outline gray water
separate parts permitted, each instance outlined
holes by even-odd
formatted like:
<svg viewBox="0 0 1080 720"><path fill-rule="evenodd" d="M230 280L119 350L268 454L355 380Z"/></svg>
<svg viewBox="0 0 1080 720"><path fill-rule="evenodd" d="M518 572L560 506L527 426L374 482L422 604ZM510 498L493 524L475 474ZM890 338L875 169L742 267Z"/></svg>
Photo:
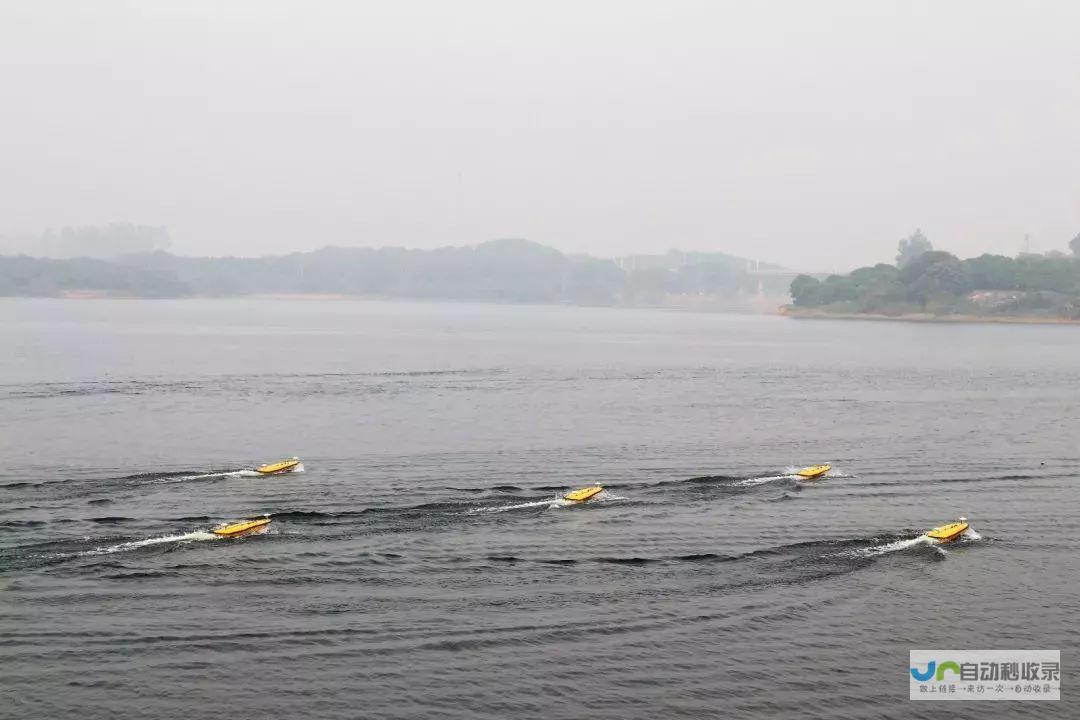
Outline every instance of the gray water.
<svg viewBox="0 0 1080 720"><path fill-rule="evenodd" d="M391 718L931 718L943 707L907 701L908 651L913 648L1061 648L1064 663L1062 702L947 705L978 717L1075 717L1070 667L1076 642L1078 526L1080 327L845 322L631 310L331 301L96 301L2 300L0 315L0 717L198 718L225 711L250 717ZM206 531L222 520L264 513L274 517L267 534L221 541ZM963 514L976 532L943 548L908 540ZM305 473L262 478L242 470L291 454L303 457ZM597 501L571 508L554 500L569 489L598 482L608 489ZM791 468L824 461L836 468L823 482L799 482Z"/></svg>

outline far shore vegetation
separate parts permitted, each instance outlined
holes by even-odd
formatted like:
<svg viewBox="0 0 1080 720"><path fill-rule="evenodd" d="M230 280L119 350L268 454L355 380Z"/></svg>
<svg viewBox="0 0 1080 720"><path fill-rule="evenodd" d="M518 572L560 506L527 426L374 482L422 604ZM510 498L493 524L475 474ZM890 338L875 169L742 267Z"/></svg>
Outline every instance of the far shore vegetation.
<svg viewBox="0 0 1080 720"><path fill-rule="evenodd" d="M1023 253L1016 257L987 254L962 260L948 252L936 250L921 231L917 230L899 242L896 264L883 264L859 268L845 275L831 275L822 279L801 274L792 281L790 291L793 303L789 310L793 316L818 317L884 316L926 319L960 317L973 319L1016 318L1080 320L1080 233L1069 244L1070 253L1054 251L1043 254Z"/></svg>
<svg viewBox="0 0 1080 720"><path fill-rule="evenodd" d="M101 227L67 229L36 237L0 238L0 296L89 298L98 297L173 297L304 296L397 298L715 309L765 298L771 312L783 301L792 274L778 267L722 253L672 251L654 255L633 255L610 259L568 254L524 239L501 239L470 246L422 250L393 247L328 247L315 251L251 258L225 257L186 257L168 253L169 237L163 228L119 224Z"/></svg>

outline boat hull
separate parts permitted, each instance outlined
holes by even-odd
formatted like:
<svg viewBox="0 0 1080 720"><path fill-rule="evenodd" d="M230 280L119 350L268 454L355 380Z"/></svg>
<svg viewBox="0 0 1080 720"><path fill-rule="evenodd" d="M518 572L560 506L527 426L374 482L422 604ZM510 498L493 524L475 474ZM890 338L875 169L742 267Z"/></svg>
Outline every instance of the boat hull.
<svg viewBox="0 0 1080 720"><path fill-rule="evenodd" d="M285 460L279 462L267 464L256 468L256 472L266 475L279 474L290 472L294 470L300 463L300 459L295 459Z"/></svg>
<svg viewBox="0 0 1080 720"><path fill-rule="evenodd" d="M831 469L831 465L821 465L817 466L811 466L798 471L797 475L805 479L811 479L821 477L827 474Z"/></svg>
<svg viewBox="0 0 1080 720"><path fill-rule="evenodd" d="M592 487L578 489L564 495L565 500L573 502L584 502L594 497L604 490L601 486L594 486Z"/></svg>
<svg viewBox="0 0 1080 720"><path fill-rule="evenodd" d="M249 520L232 523L223 526L212 530L214 534L224 537L235 537L263 530L271 522L270 518L258 518L260 519Z"/></svg>
<svg viewBox="0 0 1080 720"><path fill-rule="evenodd" d="M939 542L950 542L956 540L966 532L969 527L969 523L954 523L933 529L927 532L927 536Z"/></svg>

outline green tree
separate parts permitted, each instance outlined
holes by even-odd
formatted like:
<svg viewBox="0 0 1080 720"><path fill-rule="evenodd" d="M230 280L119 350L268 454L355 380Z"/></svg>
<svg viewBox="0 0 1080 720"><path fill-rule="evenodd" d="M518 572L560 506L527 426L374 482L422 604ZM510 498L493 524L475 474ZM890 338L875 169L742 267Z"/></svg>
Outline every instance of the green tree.
<svg viewBox="0 0 1080 720"><path fill-rule="evenodd" d="M1080 232L1069 242L1070 249L1075 257L1080 257Z"/></svg>
<svg viewBox="0 0 1080 720"><path fill-rule="evenodd" d="M968 282L972 289L989 290L1012 290L1018 288L1017 267L1017 261L1011 258L999 255L985 254L978 257L964 260L961 265Z"/></svg>
<svg viewBox="0 0 1080 720"><path fill-rule="evenodd" d="M906 238L901 239L898 244L897 265L901 270L921 255L933 250L933 246L922 232L921 229L916 229L912 235Z"/></svg>
<svg viewBox="0 0 1080 720"><path fill-rule="evenodd" d="M856 301L859 297L859 283L851 276L829 275L822 284L822 298L823 304Z"/></svg>
<svg viewBox="0 0 1080 720"><path fill-rule="evenodd" d="M821 282L817 279L808 275L802 274L793 279L790 288L790 293L796 306L805 307L814 307L821 304Z"/></svg>
<svg viewBox="0 0 1080 720"><path fill-rule="evenodd" d="M1076 274L1076 266L1071 262L1037 255L1021 256L1016 260L1017 272L1017 288L1028 291L1043 291L1047 290L1065 293L1076 292L1080 279Z"/></svg>
<svg viewBox="0 0 1080 720"><path fill-rule="evenodd" d="M858 293L858 300L861 310L871 312L885 311L904 298L904 288L899 278L899 271L895 266L886 264L879 264L872 267L861 267L851 273L851 277L856 284Z"/></svg>
<svg viewBox="0 0 1080 720"><path fill-rule="evenodd" d="M914 259L900 271L900 278L906 287L906 294L909 299L924 305L932 299L963 294L969 290L968 282L959 260L950 253L939 251L931 251L922 254Z"/></svg>
<svg viewBox="0 0 1080 720"><path fill-rule="evenodd" d="M916 281L929 267L937 263L948 261L958 261L957 257L950 253L943 251L928 251L921 254L902 267L900 269L899 275L902 282L906 285L910 285Z"/></svg>

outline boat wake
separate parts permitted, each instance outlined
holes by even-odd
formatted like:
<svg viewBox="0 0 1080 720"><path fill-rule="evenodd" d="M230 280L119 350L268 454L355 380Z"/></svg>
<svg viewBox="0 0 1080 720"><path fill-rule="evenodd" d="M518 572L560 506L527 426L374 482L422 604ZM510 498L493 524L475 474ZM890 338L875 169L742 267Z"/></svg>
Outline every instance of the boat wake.
<svg viewBox="0 0 1080 720"><path fill-rule="evenodd" d="M78 554L84 556L109 554L138 549L144 547L168 543L190 542L214 540L221 539L218 535L204 531L194 531L189 533L178 535L157 537L137 541L133 541L86 551Z"/></svg>
<svg viewBox="0 0 1080 720"><path fill-rule="evenodd" d="M745 487L758 485L773 482L787 480L797 480L798 476L794 474L783 474L781 475L769 476L753 478L747 478L736 483L736 485Z"/></svg>
<svg viewBox="0 0 1080 720"><path fill-rule="evenodd" d="M166 474L151 478L147 481L153 484L171 484L192 481L245 477L256 477L260 475L253 470L245 469L231 470L204 473L182 474Z"/></svg>
<svg viewBox="0 0 1080 720"><path fill-rule="evenodd" d="M554 498L552 499L514 504L509 505L485 508L474 508L469 510L467 514L489 513L498 513L516 510L541 507L547 506L551 507L555 506L560 502L569 502L561 500L563 498Z"/></svg>
<svg viewBox="0 0 1080 720"><path fill-rule="evenodd" d="M941 542L924 534L914 538L904 539L885 544L873 546L856 552L860 555L866 557L872 557L894 552L925 546L931 548L940 555L947 555L948 553ZM960 537L960 539L973 541L983 538L980 534L969 527Z"/></svg>
<svg viewBox="0 0 1080 720"><path fill-rule="evenodd" d="M856 553L864 557L873 557L883 555L889 553L911 549L916 547L925 546L936 547L936 543L926 535L921 535L917 537L899 540L889 543L874 546L856 551Z"/></svg>
<svg viewBox="0 0 1080 720"><path fill-rule="evenodd" d="M265 477L265 475L252 469L239 469L197 474L172 475L156 477L150 481L154 483L173 483L224 478L257 477ZM277 474L290 474L305 473L305 466L300 463L287 472Z"/></svg>
<svg viewBox="0 0 1080 720"><path fill-rule="evenodd" d="M179 480L194 480L218 478L237 477L257 477L260 475L256 471L247 469L214 473L201 474L197 475L184 476Z"/></svg>

